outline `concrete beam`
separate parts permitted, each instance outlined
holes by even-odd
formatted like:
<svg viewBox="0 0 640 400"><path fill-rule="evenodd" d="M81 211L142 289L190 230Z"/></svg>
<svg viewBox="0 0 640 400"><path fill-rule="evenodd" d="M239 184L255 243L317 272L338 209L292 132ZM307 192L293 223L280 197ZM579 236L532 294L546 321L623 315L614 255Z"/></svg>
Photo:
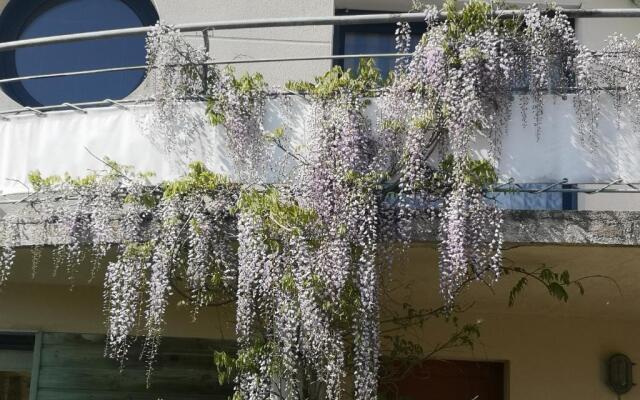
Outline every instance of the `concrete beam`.
<svg viewBox="0 0 640 400"><path fill-rule="evenodd" d="M540 245L584 245L607 246L640 246L640 212L622 211L568 211L506 210L504 214L504 234L505 242L509 244ZM436 241L435 231L430 223L425 222L416 227L415 240L422 242L431 242Z"/></svg>
<svg viewBox="0 0 640 400"><path fill-rule="evenodd" d="M504 232L505 242L512 244L522 244L539 245L550 244L613 246L640 246L640 212L622 211L525 211L507 210L504 214ZM22 247L41 245L55 245L67 243L68 239L59 223L43 223L37 204L33 205L28 202L12 203L25 195L0 196L0 218L18 218L18 237L15 245ZM413 235L415 242L437 242L437 227L431 222L424 220L417 223ZM113 243L121 242L118 226L118 216L114 215Z"/></svg>

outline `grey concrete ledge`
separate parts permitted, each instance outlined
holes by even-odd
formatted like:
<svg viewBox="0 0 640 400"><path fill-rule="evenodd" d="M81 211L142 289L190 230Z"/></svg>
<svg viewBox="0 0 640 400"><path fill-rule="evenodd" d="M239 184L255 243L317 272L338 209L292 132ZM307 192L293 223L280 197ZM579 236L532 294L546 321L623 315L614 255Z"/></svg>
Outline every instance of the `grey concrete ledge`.
<svg viewBox="0 0 640 400"><path fill-rule="evenodd" d="M536 245L550 244L620 246L640 246L640 212L632 211L523 211L507 210L504 214L504 241L509 244ZM37 210L28 202L12 202L25 197L21 196L0 196L0 218L11 218L19 215L17 226L17 235L14 244L19 247L65 244L69 241L58 223L44 224ZM437 228L433 222L425 220L417 223L413 234L415 242L437 242ZM112 243L121 242L117 219L118 215L114 215L113 236Z"/></svg>
<svg viewBox="0 0 640 400"><path fill-rule="evenodd" d="M561 245L636 246L640 245L640 212L631 211L525 211L507 210L504 214L504 225L503 229L505 242L509 244L538 245L550 244ZM416 240L426 242L436 241L436 236L432 233L416 234ZM428 228L423 231L428 233Z"/></svg>

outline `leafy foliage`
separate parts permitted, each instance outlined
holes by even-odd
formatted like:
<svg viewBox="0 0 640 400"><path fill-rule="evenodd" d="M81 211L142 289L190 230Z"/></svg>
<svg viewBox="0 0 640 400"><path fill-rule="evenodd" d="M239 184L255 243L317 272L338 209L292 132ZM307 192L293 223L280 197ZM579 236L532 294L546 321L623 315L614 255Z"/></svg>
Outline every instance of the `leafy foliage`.
<svg viewBox="0 0 640 400"><path fill-rule="evenodd" d="M183 178L174 181L168 182L163 185L164 195L167 199L177 196L184 196L196 192L214 192L220 190L232 190L233 186L228 178L224 176L210 172L202 162L194 162L189 165L190 170L187 176Z"/></svg>
<svg viewBox="0 0 640 400"><path fill-rule="evenodd" d="M569 271L565 270L561 272L557 272L550 268L544 266L531 271L521 267L517 267L505 268L506 274L515 273L523 275L510 290L508 303L510 307L515 304L516 300L525 290L531 280L536 281L544 286L551 297L563 302L569 301L569 294L567 290L572 287L576 287L582 296L585 291L581 281L585 279L584 277L572 281Z"/></svg>
<svg viewBox="0 0 640 400"><path fill-rule="evenodd" d="M321 77L317 77L313 83L302 81L291 81L286 83L286 88L293 91L308 94L316 98L327 100L333 99L337 95L341 93L352 93L367 97L372 97L376 94L376 90L382 86L383 80L380 72L375 66L373 59L362 59L355 75L350 69L344 70L339 66L335 66L329 71Z"/></svg>

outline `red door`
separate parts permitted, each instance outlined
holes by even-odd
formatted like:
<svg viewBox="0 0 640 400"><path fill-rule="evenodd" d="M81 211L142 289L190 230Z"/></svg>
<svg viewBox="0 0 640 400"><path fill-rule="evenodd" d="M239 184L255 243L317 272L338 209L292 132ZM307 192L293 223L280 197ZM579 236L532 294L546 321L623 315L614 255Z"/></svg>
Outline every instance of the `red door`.
<svg viewBox="0 0 640 400"><path fill-rule="evenodd" d="M428 360L419 365L408 368L395 367L392 379L383 379L381 386L382 398L389 400L420 400L424 399L445 400L504 400L504 363L494 362L454 361L448 360Z"/></svg>

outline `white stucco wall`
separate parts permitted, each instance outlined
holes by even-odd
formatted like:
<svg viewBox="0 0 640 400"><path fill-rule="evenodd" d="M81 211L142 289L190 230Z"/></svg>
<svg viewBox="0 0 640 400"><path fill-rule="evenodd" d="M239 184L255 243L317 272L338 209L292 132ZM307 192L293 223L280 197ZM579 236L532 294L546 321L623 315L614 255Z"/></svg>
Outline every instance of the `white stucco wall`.
<svg viewBox="0 0 640 400"><path fill-rule="evenodd" d="M579 40L587 46L594 49L599 49L610 34L617 33L630 37L634 37L640 33L640 20L633 18L607 18L605 19L578 19L576 22L576 32ZM581 0L582 8L586 9L597 8L635 8L637 7L632 0Z"/></svg>

